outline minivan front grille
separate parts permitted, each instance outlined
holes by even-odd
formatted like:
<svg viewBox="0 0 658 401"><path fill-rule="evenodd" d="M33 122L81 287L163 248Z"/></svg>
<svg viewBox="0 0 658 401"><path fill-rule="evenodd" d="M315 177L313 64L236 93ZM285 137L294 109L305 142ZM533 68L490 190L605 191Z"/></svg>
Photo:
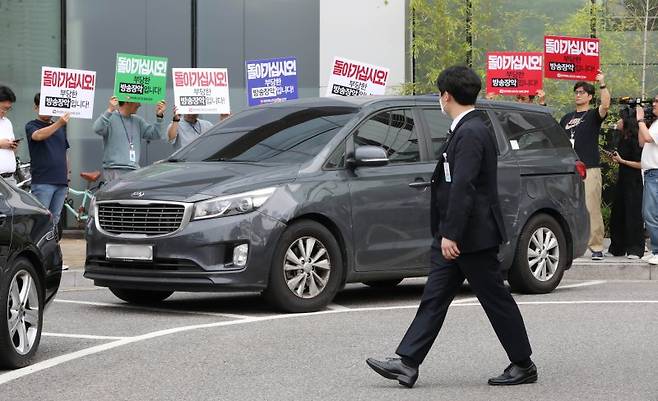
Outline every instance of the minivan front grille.
<svg viewBox="0 0 658 401"><path fill-rule="evenodd" d="M185 212L185 207L179 204L157 203L133 204L111 203L98 203L98 222L101 229L108 233L119 235L124 234L138 234L150 236L164 235L175 231L179 229L183 223Z"/></svg>

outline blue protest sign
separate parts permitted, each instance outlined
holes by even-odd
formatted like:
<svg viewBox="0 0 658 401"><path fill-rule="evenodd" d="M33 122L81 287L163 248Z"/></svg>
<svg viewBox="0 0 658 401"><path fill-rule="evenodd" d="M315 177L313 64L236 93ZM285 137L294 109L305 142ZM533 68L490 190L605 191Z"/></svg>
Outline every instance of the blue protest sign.
<svg viewBox="0 0 658 401"><path fill-rule="evenodd" d="M297 65L297 61L295 57L280 58L247 61L246 64L248 104L251 106L268 103L282 102L284 101L298 98Z"/></svg>

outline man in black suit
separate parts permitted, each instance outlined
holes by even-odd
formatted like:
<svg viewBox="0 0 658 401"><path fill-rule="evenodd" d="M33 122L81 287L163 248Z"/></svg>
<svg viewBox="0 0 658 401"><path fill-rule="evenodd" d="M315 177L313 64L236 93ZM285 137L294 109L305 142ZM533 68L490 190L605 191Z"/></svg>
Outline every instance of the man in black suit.
<svg viewBox="0 0 658 401"><path fill-rule="evenodd" d="M497 154L493 136L482 120L481 115L474 107L482 82L474 71L466 67L456 66L442 71L437 80L442 110L454 120L431 182L431 230L434 238L431 248L431 268L417 314L396 351L400 358L388 358L385 362L369 358L366 363L379 374L411 388L417 379L419 366L424 360L441 328L450 304L466 278L479 300L511 362L501 375L488 380L489 385L505 385L529 383L537 381L537 370L530 358L531 351L522 316L508 289L504 285L497 256L499 244L505 241L505 232L497 192Z"/></svg>

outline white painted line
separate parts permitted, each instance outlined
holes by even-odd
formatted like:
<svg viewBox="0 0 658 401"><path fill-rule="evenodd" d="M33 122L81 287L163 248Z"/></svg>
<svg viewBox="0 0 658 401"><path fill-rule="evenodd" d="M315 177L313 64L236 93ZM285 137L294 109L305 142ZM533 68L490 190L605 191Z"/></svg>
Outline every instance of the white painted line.
<svg viewBox="0 0 658 401"><path fill-rule="evenodd" d="M202 329L238 325L268 321L330 314L360 312L400 310L407 309L416 309L418 304L401 306L356 308L343 310L329 310L307 313L274 315L259 317L248 317L244 319L178 327L153 332L133 337L128 337L108 343L91 347L36 363L30 366L5 373L0 375L0 385L19 378L77 359L113 349L118 347L172 334ZM550 301L528 302L516 302L520 305L551 305L590 304L594 305L603 304L658 304L658 300L604 300L602 301ZM480 306L480 303L466 303L454 304L450 305L455 307L472 306Z"/></svg>
<svg viewBox="0 0 658 401"><path fill-rule="evenodd" d="M236 319L245 319L249 316L235 314L192 311L172 309L161 308L141 306L125 304L119 304L85 301L70 300L60 299L55 299L54 302L61 303L76 304L83 305L96 306L128 309L135 310L149 311L173 313L198 315Z"/></svg>
<svg viewBox="0 0 658 401"><path fill-rule="evenodd" d="M340 305L333 303L328 305L327 305L326 309L332 310L334 311L349 310L350 308Z"/></svg>
<svg viewBox="0 0 658 401"><path fill-rule="evenodd" d="M471 303L475 301L478 301L477 297L468 297L470 298L465 298L453 301L452 303L454 304Z"/></svg>
<svg viewBox="0 0 658 401"><path fill-rule="evenodd" d="M73 338L80 339L106 340L118 340L127 338L129 337L106 336L89 335L83 334L72 334L56 333L42 332L42 336L53 337Z"/></svg>
<svg viewBox="0 0 658 401"><path fill-rule="evenodd" d="M593 281L588 281L581 283L566 285L562 285L557 287L557 289L563 289L590 286L603 284L607 282L606 280L595 280Z"/></svg>

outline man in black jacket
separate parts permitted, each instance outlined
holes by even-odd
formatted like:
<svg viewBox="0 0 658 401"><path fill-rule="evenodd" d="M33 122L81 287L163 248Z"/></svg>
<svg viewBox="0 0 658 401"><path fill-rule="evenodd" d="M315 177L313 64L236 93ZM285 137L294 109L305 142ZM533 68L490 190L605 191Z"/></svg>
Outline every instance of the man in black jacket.
<svg viewBox="0 0 658 401"><path fill-rule="evenodd" d="M530 358L531 351L522 316L508 289L504 285L497 256L499 244L505 241L505 232L497 192L497 155L493 136L474 107L481 85L481 79L468 67L455 66L442 71L437 80L442 110L454 120L442 151L442 155L432 177L431 192L431 230L434 238L431 248L431 268L417 314L396 351L400 358L390 358L383 362L368 357L367 364L379 374L411 388L417 379L419 366L424 360L440 330L450 304L466 278L478 298L511 362L501 375L488 380L489 385L505 385L529 383L537 381L537 370Z"/></svg>

